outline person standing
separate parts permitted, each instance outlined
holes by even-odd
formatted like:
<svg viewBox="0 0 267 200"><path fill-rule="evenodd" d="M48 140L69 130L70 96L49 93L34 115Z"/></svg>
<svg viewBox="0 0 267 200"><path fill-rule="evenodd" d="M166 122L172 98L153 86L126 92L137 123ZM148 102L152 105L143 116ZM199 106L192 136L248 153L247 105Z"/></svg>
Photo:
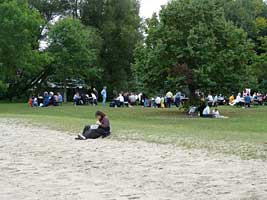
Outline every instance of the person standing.
<svg viewBox="0 0 267 200"><path fill-rule="evenodd" d="M169 91L169 93L168 91L166 95L167 99L166 106L167 108L171 108L171 104L173 100L173 93Z"/></svg>
<svg viewBox="0 0 267 200"><path fill-rule="evenodd" d="M251 98L249 94L246 94L245 98L244 96L245 106L246 108L250 108L251 102Z"/></svg>
<svg viewBox="0 0 267 200"><path fill-rule="evenodd" d="M181 100L181 92L177 92L175 96L175 106L178 108L180 106Z"/></svg>
<svg viewBox="0 0 267 200"><path fill-rule="evenodd" d="M104 107L106 105L107 93L107 88L108 87L104 86L102 92L101 90L102 100L102 106Z"/></svg>
<svg viewBox="0 0 267 200"><path fill-rule="evenodd" d="M99 95L97 89L95 88L93 88L93 93L95 94L97 102L98 102Z"/></svg>
<svg viewBox="0 0 267 200"><path fill-rule="evenodd" d="M97 97L94 92L91 93L92 99L92 105L95 106L97 105Z"/></svg>

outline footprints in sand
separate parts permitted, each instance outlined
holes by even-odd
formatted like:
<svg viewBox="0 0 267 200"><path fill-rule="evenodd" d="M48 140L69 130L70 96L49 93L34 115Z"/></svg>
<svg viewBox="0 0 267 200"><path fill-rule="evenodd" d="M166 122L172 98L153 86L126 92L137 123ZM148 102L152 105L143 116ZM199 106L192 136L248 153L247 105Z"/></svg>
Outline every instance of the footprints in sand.
<svg viewBox="0 0 267 200"><path fill-rule="evenodd" d="M185 151L170 145L160 145L135 141L129 141L123 142L107 140L83 141L79 142L75 141L72 136L63 133L31 127L1 119L0 124L0 174L0 200L33 200L37 199L62 200L147 200L219 199L226 200L252 199L263 200L267 199L267 190L266 186L267 180L267 163L263 161L243 161L235 157L227 157L223 155L210 156L200 151Z"/></svg>

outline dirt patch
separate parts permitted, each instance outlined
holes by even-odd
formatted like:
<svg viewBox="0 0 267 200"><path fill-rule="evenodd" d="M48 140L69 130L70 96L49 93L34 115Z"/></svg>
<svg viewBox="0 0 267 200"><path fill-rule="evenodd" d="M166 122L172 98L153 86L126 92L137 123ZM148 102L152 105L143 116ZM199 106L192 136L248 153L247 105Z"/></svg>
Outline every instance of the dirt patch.
<svg viewBox="0 0 267 200"><path fill-rule="evenodd" d="M171 145L161 145L136 141L119 141L104 139L89 141L75 141L73 137L64 133L47 129L35 127L26 124L18 123L14 120L0 119L0 200L33 200L37 199L46 200L74 200L78 199L85 200L125 200L138 199L147 200L208 199L236 200L245 199L267 199L267 162L258 160L242 160L235 156L215 155L209 155L202 151L196 150L183 150Z"/></svg>

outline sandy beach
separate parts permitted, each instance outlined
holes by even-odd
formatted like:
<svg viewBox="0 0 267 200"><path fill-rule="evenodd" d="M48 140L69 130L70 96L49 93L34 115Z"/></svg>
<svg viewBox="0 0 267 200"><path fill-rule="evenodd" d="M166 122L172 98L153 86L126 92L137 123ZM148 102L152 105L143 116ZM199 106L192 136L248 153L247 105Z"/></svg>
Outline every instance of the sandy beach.
<svg viewBox="0 0 267 200"><path fill-rule="evenodd" d="M140 141L119 141L108 139L81 141L75 141L73 136L57 131L50 130L43 127L38 127L7 119L0 119L0 200L106 200L179 200L183 199L204 200L212 199L225 200L252 200L267 200L267 162L259 160L242 160L238 157L219 154L213 156L201 150L184 150L172 145L163 145L148 143Z"/></svg>

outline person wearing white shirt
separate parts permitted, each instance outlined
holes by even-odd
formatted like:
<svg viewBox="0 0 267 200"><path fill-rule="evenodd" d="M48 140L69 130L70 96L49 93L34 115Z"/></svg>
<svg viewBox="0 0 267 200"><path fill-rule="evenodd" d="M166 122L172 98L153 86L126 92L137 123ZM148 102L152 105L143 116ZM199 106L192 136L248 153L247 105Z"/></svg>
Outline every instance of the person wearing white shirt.
<svg viewBox="0 0 267 200"><path fill-rule="evenodd" d="M119 95L116 100L117 100L119 105L117 106L120 107L124 105L124 98L122 94L119 94Z"/></svg>
<svg viewBox="0 0 267 200"><path fill-rule="evenodd" d="M208 117L212 117L209 105L207 105L203 111L203 117L210 118Z"/></svg>
<svg viewBox="0 0 267 200"><path fill-rule="evenodd" d="M213 100L213 106L216 107L218 106L218 96L216 94Z"/></svg>
<svg viewBox="0 0 267 200"><path fill-rule="evenodd" d="M94 106L97 105L97 99L96 95L92 92L91 94L92 98L92 102Z"/></svg>
<svg viewBox="0 0 267 200"><path fill-rule="evenodd" d="M240 103L241 101L241 93L238 93L237 97L236 98L236 103Z"/></svg>
<svg viewBox="0 0 267 200"><path fill-rule="evenodd" d="M220 118L220 114L218 110L219 109L214 109L212 113L213 117L216 118Z"/></svg>
<svg viewBox="0 0 267 200"><path fill-rule="evenodd" d="M230 103L228 104L232 106L239 105L240 105L241 107L242 103L241 93L238 93L237 97L236 98L233 102L234 103Z"/></svg>
<svg viewBox="0 0 267 200"><path fill-rule="evenodd" d="M213 103L213 97L210 93L207 98L207 99L209 103Z"/></svg>
<svg viewBox="0 0 267 200"><path fill-rule="evenodd" d="M159 107L160 109L161 103L161 98L158 96L157 98L156 96L155 103L158 109Z"/></svg>

